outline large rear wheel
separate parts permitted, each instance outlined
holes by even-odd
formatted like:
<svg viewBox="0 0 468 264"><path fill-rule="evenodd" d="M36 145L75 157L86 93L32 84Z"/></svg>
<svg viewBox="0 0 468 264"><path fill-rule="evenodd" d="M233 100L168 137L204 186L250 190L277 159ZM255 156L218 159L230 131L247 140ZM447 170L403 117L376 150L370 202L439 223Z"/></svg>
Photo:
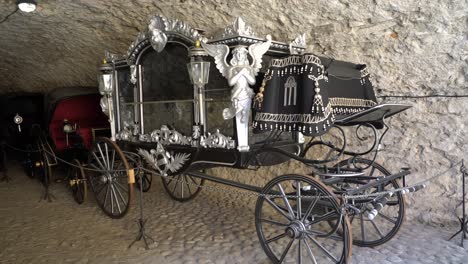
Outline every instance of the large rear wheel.
<svg viewBox="0 0 468 264"><path fill-rule="evenodd" d="M255 212L255 221L257 233L262 247L272 263L346 263L350 261L352 244L351 231L347 217L342 214L343 210L335 195L324 185L315 179L306 176L290 174L277 177L266 185L257 201ZM331 219L337 223L333 227L327 222ZM342 230L342 236L335 233L338 229Z"/></svg>

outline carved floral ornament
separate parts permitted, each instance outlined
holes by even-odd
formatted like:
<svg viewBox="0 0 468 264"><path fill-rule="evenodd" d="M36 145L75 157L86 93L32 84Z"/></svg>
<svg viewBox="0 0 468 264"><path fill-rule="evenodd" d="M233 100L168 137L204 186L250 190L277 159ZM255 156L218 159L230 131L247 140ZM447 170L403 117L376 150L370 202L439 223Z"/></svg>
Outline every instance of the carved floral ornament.
<svg viewBox="0 0 468 264"><path fill-rule="evenodd" d="M146 29L138 34L136 38L131 44L128 49L126 55L122 56L106 52L105 55L107 61L114 61L123 59L127 59L129 65L134 64L137 55L141 49L149 44L158 52L163 50L168 40L168 33L174 34L193 41L204 39L222 44L228 44L235 41L244 42L248 44L258 43L263 41L261 38L257 37L254 31L241 17L237 17L232 24L222 29L217 31L213 34L204 36L198 31L186 23L177 19L172 19L157 15L151 18ZM280 49L290 53L300 53L304 51L306 46L305 34L301 34L287 44L285 43L274 41L271 46L274 48Z"/></svg>

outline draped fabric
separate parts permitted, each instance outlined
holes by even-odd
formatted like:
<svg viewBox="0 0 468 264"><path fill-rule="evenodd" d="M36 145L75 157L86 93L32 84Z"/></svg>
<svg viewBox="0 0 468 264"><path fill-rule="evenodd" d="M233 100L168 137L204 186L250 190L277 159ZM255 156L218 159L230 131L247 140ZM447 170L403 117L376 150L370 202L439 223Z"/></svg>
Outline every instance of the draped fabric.
<svg viewBox="0 0 468 264"><path fill-rule="evenodd" d="M337 116L342 117L367 109L375 105L376 101L368 75L364 65L358 65L321 58L311 54L292 55L285 58L272 60L263 80L262 86L254 101L254 115L253 126L255 132L259 132L272 130L297 131L309 136L316 136L326 133L334 123ZM324 59L328 64L321 63Z"/></svg>
<svg viewBox="0 0 468 264"><path fill-rule="evenodd" d="M307 135L319 135L325 133L334 122L334 118L326 89L322 89L325 85L327 78L325 74L324 68L319 58L311 54L301 55L295 55L284 58L272 60L269 68L265 76L265 88L263 96L263 102L255 114L253 127L260 130L270 130L277 129L287 131L300 131Z"/></svg>

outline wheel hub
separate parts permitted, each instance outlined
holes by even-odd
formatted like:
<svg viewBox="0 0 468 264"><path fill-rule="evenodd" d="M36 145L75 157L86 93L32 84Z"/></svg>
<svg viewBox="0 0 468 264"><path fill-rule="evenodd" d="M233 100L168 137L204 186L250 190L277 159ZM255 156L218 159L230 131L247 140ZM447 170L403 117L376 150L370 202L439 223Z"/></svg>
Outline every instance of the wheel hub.
<svg viewBox="0 0 468 264"><path fill-rule="evenodd" d="M106 175L101 175L100 177L100 181L104 184L113 182L112 181L112 176L109 174L104 174Z"/></svg>
<svg viewBox="0 0 468 264"><path fill-rule="evenodd" d="M305 226L302 222L298 220L293 220L286 229L285 232L288 237L296 239L300 238L304 235L306 231L306 227Z"/></svg>

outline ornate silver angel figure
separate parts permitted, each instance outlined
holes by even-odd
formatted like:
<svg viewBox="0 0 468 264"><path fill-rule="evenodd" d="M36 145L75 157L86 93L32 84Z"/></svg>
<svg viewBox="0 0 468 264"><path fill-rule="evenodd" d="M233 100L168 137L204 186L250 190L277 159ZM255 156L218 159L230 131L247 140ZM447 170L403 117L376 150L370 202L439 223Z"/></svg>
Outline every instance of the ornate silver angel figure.
<svg viewBox="0 0 468 264"><path fill-rule="evenodd" d="M250 86L255 84L255 77L261 68L262 57L268 50L271 44L271 35L266 36L267 41L262 43L253 44L248 47L240 46L234 48L232 52L232 58L229 65L226 60L229 54L230 50L228 46L223 44L213 45L202 42L202 46L210 56L214 57L216 65L221 74L228 80L228 84L234 87L231 92L232 106L223 110L223 119L230 119L236 116L236 121L238 144L238 151L249 151L248 138L248 122L252 100L254 93ZM252 63L249 62L248 55L252 57Z"/></svg>

